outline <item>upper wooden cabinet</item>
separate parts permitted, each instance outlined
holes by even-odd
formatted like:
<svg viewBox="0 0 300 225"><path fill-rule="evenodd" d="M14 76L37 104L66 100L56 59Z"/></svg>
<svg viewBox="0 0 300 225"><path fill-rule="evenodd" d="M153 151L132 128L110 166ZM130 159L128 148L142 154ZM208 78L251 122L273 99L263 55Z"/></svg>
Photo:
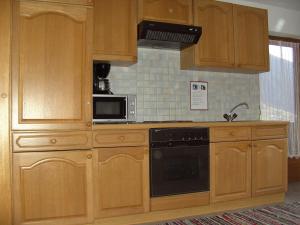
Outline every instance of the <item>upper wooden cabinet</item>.
<svg viewBox="0 0 300 225"><path fill-rule="evenodd" d="M108 61L113 64L122 65L136 63L137 59L137 0L95 0L94 9L94 54L93 56L94 60Z"/></svg>
<svg viewBox="0 0 300 225"><path fill-rule="evenodd" d="M269 57L268 44L269 40L268 35L268 19L267 10L260 9L238 5L234 5L234 13L235 21L234 19L235 41L235 54L237 67L243 69L247 69L259 71L269 71Z"/></svg>
<svg viewBox="0 0 300 225"><path fill-rule="evenodd" d="M91 72L92 65L91 61L92 15L91 8L77 5L70 5L37 1L15 1L14 6L13 26L12 81L13 96L12 103L12 129L90 129L91 125Z"/></svg>
<svg viewBox="0 0 300 225"><path fill-rule="evenodd" d="M13 183L14 209L14 225L55 225L62 224L60 225L87 224L92 222L93 218L92 175L92 155L91 151L71 151L67 152L21 153L14 154L14 179Z"/></svg>
<svg viewBox="0 0 300 225"><path fill-rule="evenodd" d="M224 69L237 70L247 72L252 72L269 71L268 32L268 18L266 10L232 4L228 3L209 0L194 0L194 25L202 26L202 35L197 45L191 47L181 51L181 69L208 69L217 70Z"/></svg>
<svg viewBox="0 0 300 225"><path fill-rule="evenodd" d="M283 192L287 191L287 150L288 146L287 139L275 139L271 140L265 140L253 141L252 158L252 170L253 174L252 187L252 196L259 196L263 195Z"/></svg>
<svg viewBox="0 0 300 225"><path fill-rule="evenodd" d="M189 49L182 52L184 54L192 55L193 59L182 57L182 67L195 67L199 66L208 67L234 67L234 41L233 20L233 16L232 12L233 8L233 5L229 3L220 2L208 0L196 0L194 6L194 25L202 27L202 35L197 45Z"/></svg>
<svg viewBox="0 0 300 225"><path fill-rule="evenodd" d="M138 9L139 13L139 21L144 20L148 20L164 22L170 23L181 24L191 25L193 22L193 15L192 11L193 5L193 0L139 0L139 5Z"/></svg>

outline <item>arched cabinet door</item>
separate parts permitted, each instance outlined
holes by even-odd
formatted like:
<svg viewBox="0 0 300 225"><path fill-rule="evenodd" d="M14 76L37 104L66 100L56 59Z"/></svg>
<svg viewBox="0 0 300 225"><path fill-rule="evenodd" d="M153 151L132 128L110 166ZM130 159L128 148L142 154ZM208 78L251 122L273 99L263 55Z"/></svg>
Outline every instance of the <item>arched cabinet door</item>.
<svg viewBox="0 0 300 225"><path fill-rule="evenodd" d="M233 18L233 5L229 3L220 2L208 0L196 0L194 8L194 25L202 27L202 33L201 38L198 43L195 47L195 62L198 66L207 67L234 67L234 41Z"/></svg>
<svg viewBox="0 0 300 225"><path fill-rule="evenodd" d="M95 181L96 207L96 218L111 217L111 216L124 215L146 212L149 211L149 161L148 151L146 147L117 147L115 148L100 148L97 152L97 156L95 156L96 165L95 169L96 183Z"/></svg>
<svg viewBox="0 0 300 225"><path fill-rule="evenodd" d="M14 154L14 178L13 182L14 192L14 220L16 225L38 225L77 224L79 223L84 224L92 221L93 202L92 193L92 155L91 151L70 151L66 152L48 152L20 153Z"/></svg>
<svg viewBox="0 0 300 225"><path fill-rule="evenodd" d="M21 0L14 2L13 29L12 74L12 87L13 91L12 108L12 127L14 130L33 129L90 129L91 111L91 90L90 86L91 74L91 66L92 8L88 6L78 5L71 5L41 1L33 1Z"/></svg>
<svg viewBox="0 0 300 225"><path fill-rule="evenodd" d="M247 198L251 197L251 141L241 141L239 142L225 142L215 143L211 144L211 196L212 202L220 202L230 200L238 199Z"/></svg>
<svg viewBox="0 0 300 225"><path fill-rule="evenodd" d="M268 194L278 193L287 191L287 139L275 139L271 140L267 140L253 141L252 160L253 181L252 182L252 196L258 196Z"/></svg>

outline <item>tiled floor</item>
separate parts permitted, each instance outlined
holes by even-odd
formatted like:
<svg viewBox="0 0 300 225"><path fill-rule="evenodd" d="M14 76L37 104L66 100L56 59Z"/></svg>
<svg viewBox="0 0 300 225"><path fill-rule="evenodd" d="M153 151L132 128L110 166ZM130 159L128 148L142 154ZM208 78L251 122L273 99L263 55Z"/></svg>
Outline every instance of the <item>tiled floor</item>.
<svg viewBox="0 0 300 225"><path fill-rule="evenodd" d="M300 182L292 182L294 183L289 183L288 186L288 191L286 195L286 202L300 201Z"/></svg>

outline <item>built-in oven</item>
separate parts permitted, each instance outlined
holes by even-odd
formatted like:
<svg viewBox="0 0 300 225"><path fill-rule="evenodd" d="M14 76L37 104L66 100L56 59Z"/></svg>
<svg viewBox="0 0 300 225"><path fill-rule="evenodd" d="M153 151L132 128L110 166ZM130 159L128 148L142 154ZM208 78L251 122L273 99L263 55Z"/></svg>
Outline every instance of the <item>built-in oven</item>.
<svg viewBox="0 0 300 225"><path fill-rule="evenodd" d="M191 128L156 128L150 129L150 187L151 197L181 194L206 191L209 191L209 132L208 128L196 127Z"/></svg>

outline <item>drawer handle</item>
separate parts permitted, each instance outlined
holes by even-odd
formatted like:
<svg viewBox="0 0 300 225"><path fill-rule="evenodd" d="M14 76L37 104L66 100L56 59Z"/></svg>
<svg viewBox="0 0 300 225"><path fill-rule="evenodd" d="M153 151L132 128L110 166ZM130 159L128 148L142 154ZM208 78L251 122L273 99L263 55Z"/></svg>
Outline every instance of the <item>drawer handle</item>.
<svg viewBox="0 0 300 225"><path fill-rule="evenodd" d="M169 13L173 13L173 9L171 8L168 9Z"/></svg>
<svg viewBox="0 0 300 225"><path fill-rule="evenodd" d="M52 144L56 144L57 142L57 140L55 139L51 139L50 142Z"/></svg>
<svg viewBox="0 0 300 225"><path fill-rule="evenodd" d="M87 127L91 127L92 125L92 123L90 122L88 122L86 123Z"/></svg>
<svg viewBox="0 0 300 225"><path fill-rule="evenodd" d="M2 93L1 95L1 99L2 98L4 99L8 97L7 93Z"/></svg>
<svg viewBox="0 0 300 225"><path fill-rule="evenodd" d="M88 154L87 157L87 159L91 159L92 158L92 154Z"/></svg>
<svg viewBox="0 0 300 225"><path fill-rule="evenodd" d="M234 136L234 132L232 130L229 134L230 136Z"/></svg>
<svg viewBox="0 0 300 225"><path fill-rule="evenodd" d="M119 137L120 141L124 141L125 139L125 137L123 136L121 136Z"/></svg>

